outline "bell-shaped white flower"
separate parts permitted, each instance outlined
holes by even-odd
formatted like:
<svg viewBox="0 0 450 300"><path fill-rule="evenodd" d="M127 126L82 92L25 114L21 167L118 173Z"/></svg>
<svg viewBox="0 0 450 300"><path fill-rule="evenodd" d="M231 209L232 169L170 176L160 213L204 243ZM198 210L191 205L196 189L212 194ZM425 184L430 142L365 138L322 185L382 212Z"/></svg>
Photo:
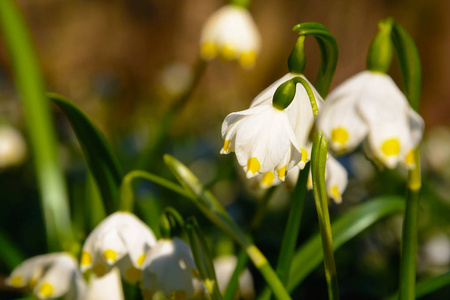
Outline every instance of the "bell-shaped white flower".
<svg viewBox="0 0 450 300"><path fill-rule="evenodd" d="M288 73L259 94L253 101L250 108L240 112L229 114L222 125L222 136L225 141L221 153L226 154L234 151L240 164L247 173L248 179L263 173L265 185L269 186L277 179L284 181L285 173L296 165L302 170L311 155L307 149L309 144L308 137L314 122L310 101L306 91L302 85L297 84L295 96L290 105L284 110L279 110L273 107L272 102L273 96L277 88L283 83L295 77L299 76L307 80L303 76L298 74ZM323 100L311 84L318 107L322 106Z"/></svg>
<svg viewBox="0 0 450 300"><path fill-rule="evenodd" d="M211 15L204 25L202 30L200 44L201 42L201 55L206 60L210 60L219 54L226 59L230 60L237 59L243 67L250 67L254 65L258 53L260 49L261 39L256 25L247 9L234 5L226 5Z"/></svg>
<svg viewBox="0 0 450 300"><path fill-rule="evenodd" d="M368 71L364 71L347 80L329 95L323 109L319 112L318 125L330 141L331 148L338 153L352 151L366 136L371 155L389 168L394 168L400 162L410 168L414 167L413 149L417 146L422 137L424 125L423 119L410 107L406 98L389 76L383 73Z"/></svg>
<svg viewBox="0 0 450 300"><path fill-rule="evenodd" d="M67 300L79 300L84 299L86 288L84 280L78 270L77 263L74 257L66 253L53 253L49 254L41 255L29 259L25 261L13 270L10 276L6 279L6 283L14 287L29 287L33 288L33 293L40 299L52 299L62 297Z"/></svg>
<svg viewBox="0 0 450 300"><path fill-rule="evenodd" d="M177 237L172 239L160 239L147 254L143 264L141 288L144 299L151 299L156 292L161 291L167 296L176 299L186 299L194 294L195 288L195 282L198 277L198 273L189 245Z"/></svg>
<svg viewBox="0 0 450 300"><path fill-rule="evenodd" d="M22 135L18 130L11 126L7 125L2 125L0 128L0 168L5 168L21 164L24 160L26 156L27 150L26 144Z"/></svg>
<svg viewBox="0 0 450 300"><path fill-rule="evenodd" d="M221 293L224 293L234 271L236 267L237 263L237 257L233 255L228 255L226 256L222 256L214 259L214 270L215 268L217 282ZM255 295L254 285L253 278L249 270L247 268L242 271L239 277L239 287L237 291L239 298L246 299L254 299Z"/></svg>
<svg viewBox="0 0 450 300"><path fill-rule="evenodd" d="M141 221L137 217L130 213L124 212L116 212L105 219L96 227L88 237L84 245L80 264L83 272L91 268L97 276L102 276L111 270L112 266L118 266L124 279L131 283L135 283L140 279L141 273L140 269L147 253L156 242L153 232Z"/></svg>

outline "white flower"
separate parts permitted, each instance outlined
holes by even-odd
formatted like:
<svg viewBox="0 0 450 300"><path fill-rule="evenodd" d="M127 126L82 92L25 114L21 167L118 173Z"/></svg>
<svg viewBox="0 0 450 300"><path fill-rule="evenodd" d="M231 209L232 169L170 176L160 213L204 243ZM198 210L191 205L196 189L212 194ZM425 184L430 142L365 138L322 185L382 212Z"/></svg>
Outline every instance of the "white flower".
<svg viewBox="0 0 450 300"><path fill-rule="evenodd" d="M224 293L233 273L235 269L237 264L237 260L236 256L228 255L215 258L213 262L216 273L217 282L221 293ZM253 279L250 272L247 268L243 270L239 277L239 285L238 294L244 299L254 299L255 295Z"/></svg>
<svg viewBox="0 0 450 300"><path fill-rule="evenodd" d="M0 168L4 168L12 166L21 164L24 160L26 156L27 150L25 142L23 137L21 133L13 127L6 125L2 125L0 128Z"/></svg>
<svg viewBox="0 0 450 300"><path fill-rule="evenodd" d="M347 80L330 94L323 108L319 114L318 127L327 137L333 150L337 152L349 152L359 145L366 135L371 154L389 168L394 168L400 161L410 168L414 167L413 149L418 145L423 133L424 123L422 118L410 107L406 98L387 74L369 71L364 71Z"/></svg>
<svg viewBox="0 0 450 300"><path fill-rule="evenodd" d="M150 300L157 291L161 291L167 296L177 299L186 299L194 294L195 288L195 282L198 277L198 273L189 245L177 237L172 239L160 239L147 254L146 258L143 264L141 288L143 297Z"/></svg>
<svg viewBox="0 0 450 300"><path fill-rule="evenodd" d="M118 266L124 279L131 283L135 283L140 279L141 273L140 269L146 254L156 242L154 235L150 229L141 221L131 213L123 212L116 212L105 219L96 227L88 237L84 245L81 260L81 270L85 271L91 268L97 276L102 276L108 272L114 265Z"/></svg>
<svg viewBox="0 0 450 300"><path fill-rule="evenodd" d="M91 277L90 285L89 285L87 294L85 300L98 300L102 299L109 300L124 300L124 298L121 279L119 270L117 268L113 268L109 273L102 277L98 278Z"/></svg>
<svg viewBox="0 0 450 300"><path fill-rule="evenodd" d="M26 260L12 271L11 276L6 279L6 283L14 287L29 287L33 288L33 293L40 299L52 299L62 297L66 300L79 300L83 299L86 291L86 286L83 278L79 272L77 266L77 262L74 257L66 253L52 253L50 254L40 255Z"/></svg>
<svg viewBox="0 0 450 300"><path fill-rule="evenodd" d="M246 8L233 5L226 5L211 15L204 25L202 30L200 44L201 42L201 55L206 60L210 60L219 54L227 60L238 59L241 65L245 67L250 67L254 65L258 53L260 49L261 39L257 28L250 14Z"/></svg>
<svg viewBox="0 0 450 300"><path fill-rule="evenodd" d="M248 178L264 173L266 185L270 186L272 181L278 178L283 181L287 171L297 165L300 169L304 167L310 155L307 150L308 144L308 137L314 122L310 101L305 89L302 85L297 84L295 97L290 105L284 110L279 110L273 107L272 102L273 96L277 88L286 81L298 76L305 78L299 74L288 73L257 96L253 101L249 109L227 115L222 126L222 136L225 141L221 153L226 154L234 151L240 164L247 173ZM323 100L311 85L318 107L322 105Z"/></svg>

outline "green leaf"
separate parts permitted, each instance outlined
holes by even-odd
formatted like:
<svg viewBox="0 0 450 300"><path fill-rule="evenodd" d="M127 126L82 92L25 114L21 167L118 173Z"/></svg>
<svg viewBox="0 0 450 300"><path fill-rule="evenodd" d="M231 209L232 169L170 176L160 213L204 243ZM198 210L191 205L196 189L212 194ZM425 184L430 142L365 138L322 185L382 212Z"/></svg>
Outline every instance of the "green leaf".
<svg viewBox="0 0 450 300"><path fill-rule="evenodd" d="M392 33L392 38L401 69L404 86L405 90L405 94L412 108L417 112L419 108L421 91L421 66L420 57L416 45L411 37L404 28L394 22Z"/></svg>
<svg viewBox="0 0 450 300"><path fill-rule="evenodd" d="M332 224L332 229L333 243L335 251L345 243L372 225L377 221L386 216L402 211L405 207L404 198L399 196L385 196L369 200L365 203L360 205L341 217ZM290 292L311 272L323 261L323 253L321 250L321 245L320 234L317 234L303 245L295 255L292 261L287 288Z"/></svg>
<svg viewBox="0 0 450 300"><path fill-rule="evenodd" d="M27 25L16 1L10 0L1 0L0 5L0 28L4 44L7 48L11 62L11 66L14 73L14 81L23 105L24 117L30 142L42 207L46 230L48 246L50 251L69 250L72 246L73 240L68 199L64 176L57 153L57 146L56 135L51 114L49 101L45 96L45 84L39 66Z"/></svg>
<svg viewBox="0 0 450 300"><path fill-rule="evenodd" d="M437 276L424 279L417 283L416 287L415 298L418 299L422 297L440 289L449 285L450 285L450 271L443 274ZM398 293L396 293L385 300L397 300L398 298Z"/></svg>
<svg viewBox="0 0 450 300"><path fill-rule="evenodd" d="M210 249L208 247L203 235L200 230L197 222L195 218L191 217L185 224L185 228L188 234L190 244L194 258L195 262L201 277L213 300L222 300L222 295L220 294Z"/></svg>
<svg viewBox="0 0 450 300"><path fill-rule="evenodd" d="M64 113L67 117L77 137L88 163L90 169L97 183L101 193L106 210L109 214L113 212L117 209L118 196L118 192L122 179L122 173L116 159L103 136L89 120L82 111L62 96L49 92L48 96Z"/></svg>

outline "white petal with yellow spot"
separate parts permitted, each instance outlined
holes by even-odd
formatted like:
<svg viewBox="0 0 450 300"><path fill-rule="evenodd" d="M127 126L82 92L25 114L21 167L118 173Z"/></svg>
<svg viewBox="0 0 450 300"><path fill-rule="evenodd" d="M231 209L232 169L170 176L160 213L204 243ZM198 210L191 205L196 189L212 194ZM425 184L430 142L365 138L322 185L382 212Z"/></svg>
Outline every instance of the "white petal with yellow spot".
<svg viewBox="0 0 450 300"><path fill-rule="evenodd" d="M222 127L222 135L225 141L224 146L221 153L228 153L234 149L239 163L243 168L249 178L272 171L283 181L285 172L300 162L301 158L301 152L298 146L291 122L287 112L276 109L269 103L265 103L240 112L230 114L226 117Z"/></svg>
<svg viewBox="0 0 450 300"><path fill-rule="evenodd" d="M369 71L364 71L350 78L329 95L326 104L319 114L318 126L325 134L330 141L331 148L337 152L347 152L352 150L367 136L368 156L372 156L376 161L389 168L394 168L400 163L410 168L414 167L413 150L418 144L422 137L424 125L423 120L409 105L407 99L388 75L381 73Z"/></svg>
<svg viewBox="0 0 450 300"><path fill-rule="evenodd" d="M211 15L204 25L202 30L200 43L201 45L201 55L205 60L209 60L219 55L228 60L238 59L240 63L243 67L250 67L254 65L258 53L260 49L261 39L257 28L248 10L242 7L231 5L226 5Z"/></svg>
<svg viewBox="0 0 450 300"><path fill-rule="evenodd" d="M142 279L141 286L142 294L145 299L149 299L158 291L162 291L166 296L181 297L185 297L186 299L194 294L195 288L194 280L198 278L198 274L189 245L177 237L172 239L161 239L156 244L147 254L142 266Z"/></svg>
<svg viewBox="0 0 450 300"><path fill-rule="evenodd" d="M81 260L81 269L84 271L91 269L98 276L102 276L109 272L113 266L117 265L121 272L122 277L130 283L136 283L140 274L140 269L146 253L156 242L154 235L146 225L131 213L123 212L118 212L113 214L101 222L92 232L88 237L83 248Z"/></svg>

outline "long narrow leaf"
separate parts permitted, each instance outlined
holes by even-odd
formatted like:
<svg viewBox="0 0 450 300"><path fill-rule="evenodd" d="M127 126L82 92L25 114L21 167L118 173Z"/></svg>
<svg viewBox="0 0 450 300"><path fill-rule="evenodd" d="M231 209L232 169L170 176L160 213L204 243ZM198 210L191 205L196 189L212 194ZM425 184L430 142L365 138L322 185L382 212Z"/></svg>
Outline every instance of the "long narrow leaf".
<svg viewBox="0 0 450 300"><path fill-rule="evenodd" d="M108 213L112 213L117 207L117 202L118 192L122 179L122 173L118 163L103 136L89 120L82 111L62 96L49 92L48 96L64 113L67 117L74 131L81 146L88 163L90 169L97 183L101 193L105 207Z"/></svg>
<svg viewBox="0 0 450 300"><path fill-rule="evenodd" d="M360 205L337 220L332 226L333 244L335 250L354 237L372 225L377 221L386 216L402 211L405 205L403 197L397 196L385 196L369 200L365 203ZM320 234L317 234L303 245L293 258L287 287L290 292L311 272L323 261L323 254L321 250Z"/></svg>

